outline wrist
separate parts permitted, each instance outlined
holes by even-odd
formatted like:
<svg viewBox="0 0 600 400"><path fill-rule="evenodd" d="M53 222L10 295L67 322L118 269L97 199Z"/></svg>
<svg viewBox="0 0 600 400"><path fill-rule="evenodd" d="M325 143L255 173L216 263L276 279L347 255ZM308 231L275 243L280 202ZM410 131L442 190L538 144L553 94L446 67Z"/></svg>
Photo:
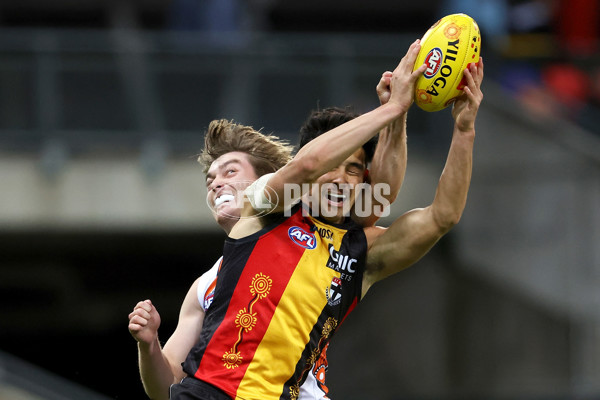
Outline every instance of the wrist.
<svg viewBox="0 0 600 400"><path fill-rule="evenodd" d="M408 108L401 104L394 102L390 101L382 106L380 106L384 108L392 115L394 120L406 115Z"/></svg>
<svg viewBox="0 0 600 400"><path fill-rule="evenodd" d="M473 127L462 127L456 126L455 129L455 133L461 136L466 137L474 137L475 135L475 128Z"/></svg>
<svg viewBox="0 0 600 400"><path fill-rule="evenodd" d="M158 340L158 336L156 335L154 339L148 342L144 341L139 341L138 344L138 348L140 352L150 353L155 352L157 348L161 348Z"/></svg>

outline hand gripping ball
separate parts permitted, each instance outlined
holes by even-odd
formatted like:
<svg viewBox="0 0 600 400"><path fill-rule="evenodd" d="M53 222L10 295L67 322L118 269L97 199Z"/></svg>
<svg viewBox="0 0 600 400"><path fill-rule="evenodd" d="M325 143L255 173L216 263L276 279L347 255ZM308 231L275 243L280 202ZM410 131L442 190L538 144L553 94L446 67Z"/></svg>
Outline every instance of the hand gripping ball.
<svg viewBox="0 0 600 400"><path fill-rule="evenodd" d="M423 110L431 112L442 110L454 102L457 97L463 94L463 89L466 84L463 72L470 63L477 63L480 57L481 45L481 35L477 23L469 16L465 14L453 14L444 17L435 23L425 34L421 40L421 48L415 63L415 69L425 63L427 67L426 71L417 79L414 96L415 103Z"/></svg>

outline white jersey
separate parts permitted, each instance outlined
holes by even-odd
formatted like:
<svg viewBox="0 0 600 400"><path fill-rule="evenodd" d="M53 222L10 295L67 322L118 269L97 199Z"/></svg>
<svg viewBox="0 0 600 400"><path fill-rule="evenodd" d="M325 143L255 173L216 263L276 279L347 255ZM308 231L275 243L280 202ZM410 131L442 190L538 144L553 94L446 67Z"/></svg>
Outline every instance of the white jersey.
<svg viewBox="0 0 600 400"><path fill-rule="evenodd" d="M309 372L305 381L300 388L298 400L331 400L327 397L328 389L325 385L326 372L328 367L327 363L326 352L329 345L326 345L319 358L315 363ZM198 282L197 295L200 306L206 312L210 306L213 300L218 274L222 261L223 257L221 256L210 269L201 276Z"/></svg>
<svg viewBox="0 0 600 400"><path fill-rule="evenodd" d="M216 284L217 277L223 257L221 256L216 262L211 269L210 269L201 276L198 282L197 293L198 300L201 307L206 313L211 304L214 296L214 291Z"/></svg>

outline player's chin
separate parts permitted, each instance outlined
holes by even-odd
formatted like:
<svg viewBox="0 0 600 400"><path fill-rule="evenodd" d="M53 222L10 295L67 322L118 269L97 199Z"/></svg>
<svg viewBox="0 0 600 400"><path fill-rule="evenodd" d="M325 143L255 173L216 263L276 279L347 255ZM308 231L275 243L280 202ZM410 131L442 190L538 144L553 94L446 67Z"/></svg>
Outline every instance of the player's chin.
<svg viewBox="0 0 600 400"><path fill-rule="evenodd" d="M329 204L329 207L326 208L326 210L322 210L322 217L329 222L335 223L339 223L343 222L344 218L349 215L350 208L347 207L342 204Z"/></svg>
<svg viewBox="0 0 600 400"><path fill-rule="evenodd" d="M213 211L213 215L217 222L227 220L236 219L236 220L240 218L240 209L237 207L231 207L227 205L222 205Z"/></svg>

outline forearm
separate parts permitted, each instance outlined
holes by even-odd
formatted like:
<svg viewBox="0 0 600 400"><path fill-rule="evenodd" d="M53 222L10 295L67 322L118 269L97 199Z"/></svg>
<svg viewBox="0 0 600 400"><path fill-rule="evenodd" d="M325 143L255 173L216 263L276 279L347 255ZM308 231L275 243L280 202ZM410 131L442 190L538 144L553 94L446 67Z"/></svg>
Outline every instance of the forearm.
<svg viewBox="0 0 600 400"><path fill-rule="evenodd" d="M388 103L358 117L316 138L300 149L292 162L299 166L304 175L297 183L312 182L322 175L340 164L382 129L400 116L405 111L397 104Z"/></svg>
<svg viewBox="0 0 600 400"><path fill-rule="evenodd" d="M468 191L470 184L472 171L473 149L475 134L475 129L463 131L459 129L455 126L452 140L446 163L438 184L434 200L431 206L434 219L441 229L446 231L459 222L466 204Z"/></svg>
<svg viewBox="0 0 600 400"><path fill-rule="evenodd" d="M420 49L420 44L417 39L409 48L406 54L392 73L389 84L390 90L390 96L388 102L340 126L311 141L298 152L292 161L275 173L268 182L271 193L279 198L285 194L284 185L291 184L314 183L320 176L338 166L378 132L408 111L412 103L412 95L415 82L426 69L425 63L415 70L414 66L416 58ZM283 210L282 205L278 207Z"/></svg>
<svg viewBox="0 0 600 400"><path fill-rule="evenodd" d="M163 353L159 342L157 338L152 344L146 344L138 343L138 350L140 374L145 391L149 398L153 400L167 400L169 396L169 386L174 383L175 379L171 366Z"/></svg>
<svg viewBox="0 0 600 400"><path fill-rule="evenodd" d="M338 166L378 132L405 112L401 106L391 103L387 103L323 134L306 144L296 155L293 160L269 178L267 185L273 198L285 199L287 195L284 189L285 185L298 185L315 182L320 176ZM286 207L281 201L274 210L280 211ZM253 212L249 207L247 212Z"/></svg>
<svg viewBox="0 0 600 400"><path fill-rule="evenodd" d="M390 194L383 197L390 203L394 201L402 185L405 174L407 159L406 132L406 113L399 117L381 131L369 172L370 181L372 185L383 183L389 185L390 189Z"/></svg>
<svg viewBox="0 0 600 400"><path fill-rule="evenodd" d="M367 198L363 199L364 204L368 209L359 213L355 208L352 216L353 220L363 227L374 226L389 205L394 202L402 185L405 174L407 157L406 136L406 113L382 129L380 133L369 171L369 178L368 182L371 186L371 190L363 193Z"/></svg>

